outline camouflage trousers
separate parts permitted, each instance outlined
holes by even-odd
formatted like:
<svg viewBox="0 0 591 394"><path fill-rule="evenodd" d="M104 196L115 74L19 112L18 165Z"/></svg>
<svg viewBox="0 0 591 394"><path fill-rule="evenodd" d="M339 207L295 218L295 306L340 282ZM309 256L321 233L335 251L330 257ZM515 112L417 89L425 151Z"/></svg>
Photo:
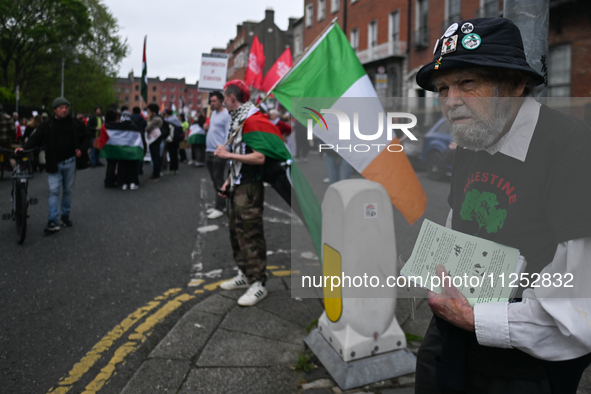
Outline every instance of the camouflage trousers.
<svg viewBox="0 0 591 394"><path fill-rule="evenodd" d="M264 236L263 221L264 188L262 182L240 185L236 185L231 197L229 217L230 239L233 251L233 256L239 268L246 276L250 284L256 281L266 282L266 241Z"/></svg>

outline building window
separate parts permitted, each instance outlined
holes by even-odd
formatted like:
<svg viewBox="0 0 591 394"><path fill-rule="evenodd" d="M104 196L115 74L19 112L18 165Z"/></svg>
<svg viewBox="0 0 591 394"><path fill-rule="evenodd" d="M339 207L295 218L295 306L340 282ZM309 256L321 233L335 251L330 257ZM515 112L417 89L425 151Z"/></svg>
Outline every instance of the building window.
<svg viewBox="0 0 591 394"><path fill-rule="evenodd" d="M390 35L391 41L396 42L400 41L400 12L397 10L390 14L389 25Z"/></svg>
<svg viewBox="0 0 591 394"><path fill-rule="evenodd" d="M125 88L125 93L129 93L130 91L130 89L129 88Z"/></svg>
<svg viewBox="0 0 591 394"><path fill-rule="evenodd" d="M152 101L154 103L158 102L157 101L157 97L155 96L153 96Z"/></svg>
<svg viewBox="0 0 591 394"><path fill-rule="evenodd" d="M170 100L173 101L175 100L175 95L171 95L171 96Z"/></svg>
<svg viewBox="0 0 591 394"><path fill-rule="evenodd" d="M352 48L357 52L359 47L359 30L356 28L357 29L353 29L350 34L350 40Z"/></svg>
<svg viewBox="0 0 591 394"><path fill-rule="evenodd" d="M125 98L125 102L128 103L129 101L129 96L126 96Z"/></svg>
<svg viewBox="0 0 591 394"><path fill-rule="evenodd" d="M481 0L481 6L479 12L479 16L482 17L495 17L499 16L499 1L497 0Z"/></svg>
<svg viewBox="0 0 591 394"><path fill-rule="evenodd" d="M571 93L571 45L569 44L551 47L549 51L548 72L548 97L569 97Z"/></svg>
<svg viewBox="0 0 591 394"><path fill-rule="evenodd" d="M162 95L162 100L160 101L166 101L167 97L166 95Z"/></svg>
<svg viewBox="0 0 591 394"><path fill-rule="evenodd" d="M135 101L139 101L139 96L137 95L135 95Z"/></svg>
<svg viewBox="0 0 591 394"><path fill-rule="evenodd" d="M338 12L340 9L340 0L331 0L331 12L334 13Z"/></svg>
<svg viewBox="0 0 591 394"><path fill-rule="evenodd" d="M152 92L156 92L157 88L156 86L153 86L152 90L154 91Z"/></svg>
<svg viewBox="0 0 591 394"><path fill-rule="evenodd" d="M139 91L139 85L135 85L135 90L136 92Z"/></svg>
<svg viewBox="0 0 591 394"><path fill-rule="evenodd" d="M303 52L302 37L301 35L297 35L294 39L294 53L293 51L294 58Z"/></svg>
<svg viewBox="0 0 591 394"><path fill-rule="evenodd" d="M377 21L373 21L369 23L368 28L368 48L372 48L377 46Z"/></svg>
<svg viewBox="0 0 591 394"><path fill-rule="evenodd" d="M193 94L191 91L188 95L189 98L193 98Z"/></svg>
<svg viewBox="0 0 591 394"><path fill-rule="evenodd" d="M312 26L313 20L313 4L307 4L306 6L305 15L305 19L306 27L308 27Z"/></svg>
<svg viewBox="0 0 591 394"><path fill-rule="evenodd" d="M192 107L193 105L193 101L189 101L189 106Z"/></svg>
<svg viewBox="0 0 591 394"><path fill-rule="evenodd" d="M443 34L446 31L448 27L454 23L462 21L461 14L461 0L446 0L446 11L447 17L442 23L441 29Z"/></svg>
<svg viewBox="0 0 591 394"><path fill-rule="evenodd" d="M183 92L183 87L179 87L179 92L183 93L181 92Z"/></svg>
<svg viewBox="0 0 591 394"><path fill-rule="evenodd" d="M321 21L325 19L326 13L326 0L318 0L318 13L317 17L318 21Z"/></svg>
<svg viewBox="0 0 591 394"><path fill-rule="evenodd" d="M162 86L162 92L165 92L167 90L166 86Z"/></svg>
<svg viewBox="0 0 591 394"><path fill-rule="evenodd" d="M174 87L173 85L170 90L172 92L174 92L176 89L175 85Z"/></svg>
<svg viewBox="0 0 591 394"><path fill-rule="evenodd" d="M417 29L414 36L414 43L415 47L420 48L425 48L429 47L429 31L428 27L429 5L428 0L417 0L416 7L417 7L416 18L416 23Z"/></svg>

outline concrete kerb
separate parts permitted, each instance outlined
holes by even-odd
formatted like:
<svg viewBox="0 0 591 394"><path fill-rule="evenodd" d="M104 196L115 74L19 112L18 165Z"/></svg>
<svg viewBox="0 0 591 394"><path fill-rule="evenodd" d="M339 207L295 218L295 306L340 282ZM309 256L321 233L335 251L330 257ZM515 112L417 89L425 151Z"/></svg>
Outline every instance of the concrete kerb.
<svg viewBox="0 0 591 394"><path fill-rule="evenodd" d="M306 327L321 315L323 307L320 299L292 299L289 287L290 277L268 279L269 296L255 307L243 308L237 306L236 301L245 290L220 291L206 298L187 312L153 350L123 390L122 394L146 393L158 387L158 392L184 393L195 392L223 392L225 386L231 392L303 392L297 385L307 377L292 370L297 361L298 355L306 352L303 338L307 335ZM397 309L399 322L410 328L412 333L421 334L421 327L427 319L427 313L422 313L427 303L417 302L417 310L413 313L407 299L399 299ZM413 321L413 315L420 318ZM404 385L402 381L394 386Z"/></svg>

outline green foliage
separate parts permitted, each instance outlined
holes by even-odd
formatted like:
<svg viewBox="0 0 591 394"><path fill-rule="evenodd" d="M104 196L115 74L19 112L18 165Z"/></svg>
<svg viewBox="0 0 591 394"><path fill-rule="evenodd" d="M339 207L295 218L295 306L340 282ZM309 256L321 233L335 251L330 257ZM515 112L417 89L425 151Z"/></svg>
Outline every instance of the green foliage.
<svg viewBox="0 0 591 394"><path fill-rule="evenodd" d="M421 342L423 341L423 337L416 335L408 333L405 333L405 335L407 342L413 341L414 342Z"/></svg>
<svg viewBox="0 0 591 394"><path fill-rule="evenodd" d="M303 354L297 353L298 357L297 362L294 368L296 372L308 372L316 368L316 365L315 365L311 362L310 358L307 354Z"/></svg>
<svg viewBox="0 0 591 394"><path fill-rule="evenodd" d="M118 65L128 52L128 44L118 34L119 28L116 20L99 0L4 0L0 0L0 86L14 92L15 85L20 85L21 95L20 102L25 105L50 107L53 99L61 94L62 57L64 61L64 94L72 104L73 109L84 112L92 112L93 108L98 105L105 107L116 102L116 96L113 90L113 78L118 71Z"/></svg>
<svg viewBox="0 0 591 394"><path fill-rule="evenodd" d="M318 319L314 319L316 320L311 321L309 325L306 327L306 331L309 333L310 332L315 328L318 326Z"/></svg>
<svg viewBox="0 0 591 394"><path fill-rule="evenodd" d="M461 218L468 221L474 220L478 223L479 229L477 235L484 226L488 233L497 233L498 230L503 227L507 212L503 209L497 209L496 207L499 203L495 194L488 192L484 192L480 193L478 190L474 189L467 193L460 212Z"/></svg>
<svg viewBox="0 0 591 394"><path fill-rule="evenodd" d="M1 87L0 88L0 103L10 103L15 102L16 98L16 94L8 89Z"/></svg>

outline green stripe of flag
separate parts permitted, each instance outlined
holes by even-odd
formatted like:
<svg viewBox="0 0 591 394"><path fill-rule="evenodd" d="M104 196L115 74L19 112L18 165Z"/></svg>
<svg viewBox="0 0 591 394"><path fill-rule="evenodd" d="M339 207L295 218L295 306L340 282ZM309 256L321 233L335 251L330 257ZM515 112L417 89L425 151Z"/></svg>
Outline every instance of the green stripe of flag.
<svg viewBox="0 0 591 394"><path fill-rule="evenodd" d="M142 160L144 156L144 152L143 148L136 146L128 146L114 145L106 144L100 151L100 157L108 159L121 160Z"/></svg>
<svg viewBox="0 0 591 394"><path fill-rule="evenodd" d="M303 124L306 124L305 118L300 112L301 108L291 109L291 99L297 97L312 97L317 98L306 105L312 108L331 108L335 101L339 98L360 78L364 76L366 72L357 57L353 49L338 24L335 23L318 45L306 58L296 64L285 79L273 90L273 94L290 113Z"/></svg>
<svg viewBox="0 0 591 394"><path fill-rule="evenodd" d="M252 149L274 159L283 161L291 159L291 155L281 138L273 134L262 131L254 131L243 134L243 141Z"/></svg>

